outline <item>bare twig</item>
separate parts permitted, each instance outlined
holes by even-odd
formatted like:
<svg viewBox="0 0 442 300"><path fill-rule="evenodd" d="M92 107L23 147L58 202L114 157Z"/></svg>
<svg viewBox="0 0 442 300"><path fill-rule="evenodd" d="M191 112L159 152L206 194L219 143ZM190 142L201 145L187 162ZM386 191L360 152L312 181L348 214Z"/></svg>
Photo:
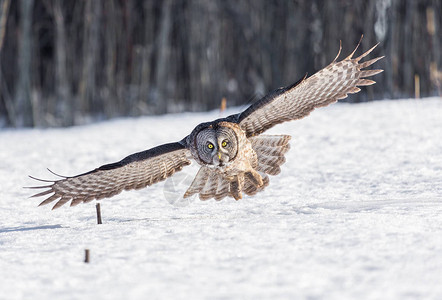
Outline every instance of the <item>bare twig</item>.
<svg viewBox="0 0 442 300"><path fill-rule="evenodd" d="M90 261L90 251L89 249L85 249L85 258L84 262L87 263L91 262Z"/></svg>
<svg viewBox="0 0 442 300"><path fill-rule="evenodd" d="M102 224L101 212L101 208L100 203L98 203L96 204L97 220L97 224Z"/></svg>

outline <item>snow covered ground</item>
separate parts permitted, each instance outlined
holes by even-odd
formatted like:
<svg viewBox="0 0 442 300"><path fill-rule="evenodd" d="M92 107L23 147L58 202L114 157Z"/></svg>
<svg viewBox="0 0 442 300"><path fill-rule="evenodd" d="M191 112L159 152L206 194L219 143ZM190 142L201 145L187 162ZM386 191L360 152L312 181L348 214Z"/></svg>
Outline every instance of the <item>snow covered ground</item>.
<svg viewBox="0 0 442 300"><path fill-rule="evenodd" d="M219 117L219 112L125 119L66 129L0 130L0 299L238 299L442 299L442 98L421 100L382 101L355 105L337 104L317 110L305 119L277 126L269 132L293 135L291 147L281 174L270 179L270 186L260 194L239 200L177 202L172 206L173 197L164 198L164 182L139 191L126 192L101 202L104 225L96 225L95 202L51 211L50 206L36 207L42 199L28 198L33 192L22 188L37 183L26 177L55 178L45 168L66 175L82 173L103 164L119 160L128 154L182 138L198 123ZM85 249L90 249L90 264L83 263ZM182 174L191 175L192 167Z"/></svg>

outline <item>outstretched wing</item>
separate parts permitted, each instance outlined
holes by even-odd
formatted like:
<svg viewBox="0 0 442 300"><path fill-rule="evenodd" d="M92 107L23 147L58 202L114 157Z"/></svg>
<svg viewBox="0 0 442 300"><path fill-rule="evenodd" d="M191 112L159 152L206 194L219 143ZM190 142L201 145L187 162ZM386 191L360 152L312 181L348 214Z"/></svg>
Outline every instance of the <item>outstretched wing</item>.
<svg viewBox="0 0 442 300"><path fill-rule="evenodd" d="M256 135L261 133L277 124L287 121L303 118L316 108L328 105L340 99L346 98L349 93L356 93L360 91L359 86L365 86L374 84L375 82L364 78L377 74L384 71L380 69L370 70L361 70L371 65L383 57L379 57L360 63L360 60L369 54L377 45L368 50L357 58L352 58L359 45L359 43L355 50L347 57L344 60L337 62L341 49L332 63L308 78L304 77L294 84L287 87L281 88L269 94L248 108L237 116L237 121L248 137Z"/></svg>
<svg viewBox="0 0 442 300"><path fill-rule="evenodd" d="M190 152L185 146L184 140L180 142L166 144L141 152L133 154L116 163L108 164L86 173L72 177L63 177L63 179L55 181L48 181L42 180L32 177L31 178L42 181L51 183L50 185L35 187L31 188L41 189L47 189L31 197L46 196L52 194L39 205L43 205L58 200L52 209L57 208L72 200L71 207L82 202L89 202L95 199L109 198L119 193L124 190L139 189L146 187L163 180L180 170L185 166L190 164Z"/></svg>

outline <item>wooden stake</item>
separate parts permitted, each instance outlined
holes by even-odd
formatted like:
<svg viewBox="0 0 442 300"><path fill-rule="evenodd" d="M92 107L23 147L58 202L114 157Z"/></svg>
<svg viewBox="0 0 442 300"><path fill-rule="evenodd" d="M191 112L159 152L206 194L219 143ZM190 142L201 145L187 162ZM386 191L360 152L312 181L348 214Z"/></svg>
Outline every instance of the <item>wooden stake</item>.
<svg viewBox="0 0 442 300"><path fill-rule="evenodd" d="M96 204L97 220L97 224L102 224L101 211L100 203L98 203Z"/></svg>
<svg viewBox="0 0 442 300"><path fill-rule="evenodd" d="M89 249L85 249L85 258L84 262L87 263L89 263L90 259L90 251Z"/></svg>
<svg viewBox="0 0 442 300"><path fill-rule="evenodd" d="M220 108L220 114L223 113L226 108L226 99L224 96L221 101Z"/></svg>
<svg viewBox="0 0 442 300"><path fill-rule="evenodd" d="M420 78L418 74L416 74L414 75L415 89L415 98L418 99L420 98Z"/></svg>

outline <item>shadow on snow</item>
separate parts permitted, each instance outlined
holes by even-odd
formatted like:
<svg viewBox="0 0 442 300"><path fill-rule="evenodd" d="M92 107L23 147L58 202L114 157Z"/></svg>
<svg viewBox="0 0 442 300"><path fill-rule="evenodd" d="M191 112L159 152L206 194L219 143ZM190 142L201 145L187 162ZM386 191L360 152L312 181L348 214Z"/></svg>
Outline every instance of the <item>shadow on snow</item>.
<svg viewBox="0 0 442 300"><path fill-rule="evenodd" d="M10 232L25 231L39 230L46 229L52 229L63 228L61 225L57 224L55 225L47 225L28 227L12 227L2 228L0 229L0 233Z"/></svg>

